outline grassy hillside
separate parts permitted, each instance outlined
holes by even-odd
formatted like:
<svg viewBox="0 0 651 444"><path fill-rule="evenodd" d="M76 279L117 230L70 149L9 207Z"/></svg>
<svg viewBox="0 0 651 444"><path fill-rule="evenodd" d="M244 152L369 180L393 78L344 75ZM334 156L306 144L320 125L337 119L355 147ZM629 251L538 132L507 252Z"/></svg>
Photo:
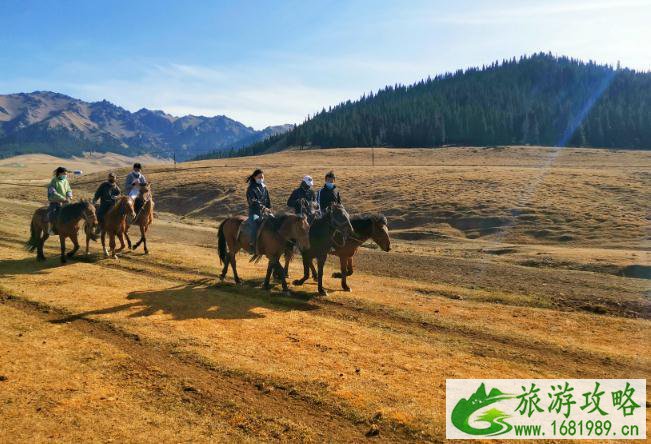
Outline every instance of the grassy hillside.
<svg viewBox="0 0 651 444"><path fill-rule="evenodd" d="M101 433L109 441L147 440L154 434L164 440L211 441L364 441L366 433L379 433L379 439L393 442L442 441L445 435L445 378L650 377L650 334L648 206L651 189L651 153L622 151L512 147L503 149L375 150L375 168L368 149L314 151L182 164L176 170L169 164L145 165L159 210L150 233L150 256L128 251L117 260L103 259L93 243L90 256L59 266L57 240L48 240L44 264L23 249L31 213L42 204L50 168L22 157L19 170L14 159L0 165L3 182L0 192L0 355L0 405L4 406L0 441L48 440L87 441ZM327 298L317 298L311 280L288 297L259 289L266 264L250 264L242 253L238 262L244 286L217 282L216 223L228 214L244 212L244 177L255 165L264 167L277 208L305 172L319 177L331 167L337 171L344 201L351 212L385 211L393 238L391 253L385 253L367 242L356 257L351 293L340 291L333 260L326 267ZM99 171L77 179L73 185L78 195L89 195L107 171ZM297 276L300 264L293 262L289 275Z"/></svg>

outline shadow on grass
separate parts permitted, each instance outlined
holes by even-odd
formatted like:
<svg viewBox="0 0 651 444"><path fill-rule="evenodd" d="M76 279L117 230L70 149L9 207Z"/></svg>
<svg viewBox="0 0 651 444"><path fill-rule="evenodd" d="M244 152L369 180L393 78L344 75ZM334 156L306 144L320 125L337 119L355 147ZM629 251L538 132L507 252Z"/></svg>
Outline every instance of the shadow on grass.
<svg viewBox="0 0 651 444"><path fill-rule="evenodd" d="M101 315L129 311L128 318L148 317L157 314L169 315L175 320L202 319L253 319L266 317L260 309L280 312L317 310L318 306L309 302L312 295L306 292L297 292L290 296L283 296L279 293L270 293L264 290L247 285L221 284L214 285L210 279L203 279L188 284L184 284L160 290L132 291L127 297L131 302L107 308L83 312L52 321L54 323L63 323L96 315ZM255 280L249 282L255 285Z"/></svg>
<svg viewBox="0 0 651 444"><path fill-rule="evenodd" d="M28 274L43 274L50 270L67 265L60 262L59 256L49 258L45 261L38 261L35 256L21 259L0 260L0 278L11 277ZM69 263L76 261L77 257L69 259Z"/></svg>

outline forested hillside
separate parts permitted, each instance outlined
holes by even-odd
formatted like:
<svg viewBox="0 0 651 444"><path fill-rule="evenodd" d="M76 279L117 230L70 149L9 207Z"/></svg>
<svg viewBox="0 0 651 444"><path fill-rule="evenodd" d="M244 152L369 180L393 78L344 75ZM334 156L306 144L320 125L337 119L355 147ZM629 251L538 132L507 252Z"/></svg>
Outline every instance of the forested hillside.
<svg viewBox="0 0 651 444"><path fill-rule="evenodd" d="M562 146L651 149L651 74L545 54L536 54L476 68L438 75L408 86L400 85L388 86L381 90L321 111L288 133L275 136L242 149L223 153L233 155L248 155L277 151L291 147L357 147L380 146L405 147L434 147L446 145L472 145L476 146L518 144Z"/></svg>

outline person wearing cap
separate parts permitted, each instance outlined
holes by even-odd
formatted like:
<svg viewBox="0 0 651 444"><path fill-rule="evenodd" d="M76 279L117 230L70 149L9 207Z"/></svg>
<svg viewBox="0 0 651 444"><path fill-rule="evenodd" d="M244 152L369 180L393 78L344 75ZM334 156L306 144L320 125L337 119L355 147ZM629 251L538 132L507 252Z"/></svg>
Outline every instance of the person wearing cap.
<svg viewBox="0 0 651 444"><path fill-rule="evenodd" d="M341 200L339 192L336 188L335 182L336 178L334 171L329 171L325 177L325 183L323 187L318 191L317 195L317 199L321 213L323 214L332 203L336 203L341 204Z"/></svg>
<svg viewBox="0 0 651 444"><path fill-rule="evenodd" d="M140 186L146 184L147 182L145 177L142 173L142 167L140 163L134 163L132 172L128 174L125 180L125 193L133 199L135 200L139 194L139 190Z"/></svg>
<svg viewBox="0 0 651 444"><path fill-rule="evenodd" d="M99 186L94 196L93 201L95 205L99 199L100 203L97 213L97 218L99 223L97 229L99 231L105 215L113 206L120 194L120 190L116 182L116 174L112 172L108 174L108 179Z"/></svg>
<svg viewBox="0 0 651 444"><path fill-rule="evenodd" d="M303 177L300 185L291 194L287 202L287 206L293 209L297 215L303 215L304 211L308 209L310 204L316 201L316 193L312 190L313 180L311 176L307 175Z"/></svg>
<svg viewBox="0 0 651 444"><path fill-rule="evenodd" d="M68 170L63 167L58 167L54 172L54 176L48 185L47 192L49 204L48 211L48 220L52 223L63 204L72 201L73 192L67 179ZM56 234L53 228L53 224L51 224L51 230L53 234Z"/></svg>

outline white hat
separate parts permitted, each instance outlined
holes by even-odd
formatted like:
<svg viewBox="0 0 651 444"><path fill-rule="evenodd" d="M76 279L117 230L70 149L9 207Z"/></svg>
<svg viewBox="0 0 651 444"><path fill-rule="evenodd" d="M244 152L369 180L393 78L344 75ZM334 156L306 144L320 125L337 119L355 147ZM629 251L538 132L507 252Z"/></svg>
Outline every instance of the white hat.
<svg viewBox="0 0 651 444"><path fill-rule="evenodd" d="M303 177L303 182L305 182L309 187L313 186L313 180L311 176L307 175Z"/></svg>

